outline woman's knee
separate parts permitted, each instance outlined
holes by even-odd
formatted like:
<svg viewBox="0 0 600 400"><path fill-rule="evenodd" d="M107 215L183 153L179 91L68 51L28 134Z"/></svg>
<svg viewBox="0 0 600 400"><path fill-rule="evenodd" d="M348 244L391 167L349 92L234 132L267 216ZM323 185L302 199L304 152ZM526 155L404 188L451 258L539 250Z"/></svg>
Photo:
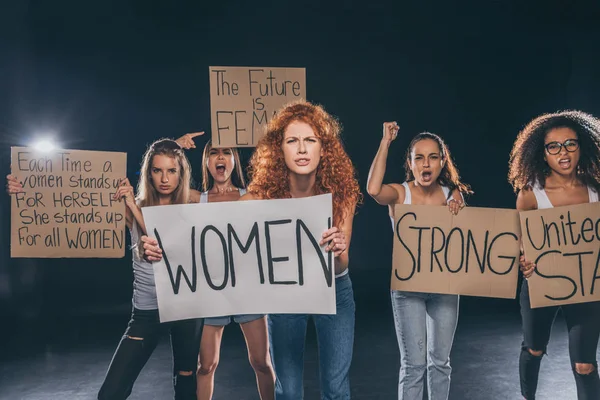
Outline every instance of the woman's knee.
<svg viewBox="0 0 600 400"><path fill-rule="evenodd" d="M272 366L270 358L267 353L266 357L254 357L250 356L249 359L251 365L255 372L261 374L268 374L272 372Z"/></svg>
<svg viewBox="0 0 600 400"><path fill-rule="evenodd" d="M596 365L589 363L575 363L575 367L574 368L576 373L580 375L589 375L593 373L596 369Z"/></svg>
<svg viewBox="0 0 600 400"><path fill-rule="evenodd" d="M535 350L528 348L527 347L527 351L532 355L536 357L542 357L544 353L544 351L542 350Z"/></svg>
<svg viewBox="0 0 600 400"><path fill-rule="evenodd" d="M201 361L198 366L198 370L197 371L198 375L209 375L214 373L217 367L219 362L219 358L212 358L214 359L206 360L201 360Z"/></svg>
<svg viewBox="0 0 600 400"><path fill-rule="evenodd" d="M426 363L405 363L403 366L401 363L401 371L403 371L406 376L420 376L426 373L427 365Z"/></svg>

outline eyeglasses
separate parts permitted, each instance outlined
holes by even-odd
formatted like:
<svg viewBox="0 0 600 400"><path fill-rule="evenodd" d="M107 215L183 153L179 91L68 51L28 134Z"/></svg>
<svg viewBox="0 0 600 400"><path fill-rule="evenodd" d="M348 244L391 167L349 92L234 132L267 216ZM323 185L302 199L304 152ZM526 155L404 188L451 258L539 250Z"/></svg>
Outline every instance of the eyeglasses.
<svg viewBox="0 0 600 400"><path fill-rule="evenodd" d="M565 148L567 152L572 152L576 151L579 147L578 140L574 139L569 139L562 143L556 141L545 144L544 146L547 152L551 155L555 155L560 153L563 147Z"/></svg>

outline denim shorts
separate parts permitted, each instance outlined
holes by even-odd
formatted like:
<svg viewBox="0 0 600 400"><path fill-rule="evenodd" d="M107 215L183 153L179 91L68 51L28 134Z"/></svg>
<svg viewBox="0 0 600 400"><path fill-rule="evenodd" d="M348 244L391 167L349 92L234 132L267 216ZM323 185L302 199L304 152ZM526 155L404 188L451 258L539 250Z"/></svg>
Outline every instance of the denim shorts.
<svg viewBox="0 0 600 400"><path fill-rule="evenodd" d="M232 322L232 321L239 324L243 324L249 322L262 318L266 315L263 314L242 314L238 315L228 316L213 317L209 317L204 319L204 324L212 326L225 326Z"/></svg>

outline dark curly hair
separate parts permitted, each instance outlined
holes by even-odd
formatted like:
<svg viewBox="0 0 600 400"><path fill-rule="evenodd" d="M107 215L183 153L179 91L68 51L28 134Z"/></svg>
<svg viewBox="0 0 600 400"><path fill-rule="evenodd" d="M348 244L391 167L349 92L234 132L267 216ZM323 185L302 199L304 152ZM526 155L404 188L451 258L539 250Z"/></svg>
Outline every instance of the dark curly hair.
<svg viewBox="0 0 600 400"><path fill-rule="evenodd" d="M548 132L557 128L569 128L576 132L579 141L580 157L577 169L578 176L582 183L600 190L600 120L589 114L579 111L570 110L542 115L530 121L518 135L510 154L508 181L516 192L537 182L544 188L546 179L551 170L544 159L544 141Z"/></svg>
<svg viewBox="0 0 600 400"><path fill-rule="evenodd" d="M408 182L415 180L414 176L411 169L411 154L416 143L422 140L430 139L436 142L440 150L440 155L445 162L441 172L438 178L437 183L450 189L449 196L457 188L462 195L474 194L473 192L468 184L461 182L459 172L453 161L448 147L441 137L433 133L427 132L423 132L416 135L411 141L406 151L406 155L405 172L406 170L405 180Z"/></svg>
<svg viewBox="0 0 600 400"><path fill-rule="evenodd" d="M290 194L288 169L285 163L282 147L285 129L294 121L300 121L306 123L312 127L322 144L323 155L320 160L316 173L315 194L332 193L333 215L334 226L339 226L347 216L346 212L361 201L361 194L354 167L344 148L340 137L341 127L335 118L329 114L320 106L307 102L302 101L289 104L278 111L268 124L266 132L260 140L251 158L248 169L248 173L251 180L248 187L248 192L264 199L272 199L289 198Z"/></svg>

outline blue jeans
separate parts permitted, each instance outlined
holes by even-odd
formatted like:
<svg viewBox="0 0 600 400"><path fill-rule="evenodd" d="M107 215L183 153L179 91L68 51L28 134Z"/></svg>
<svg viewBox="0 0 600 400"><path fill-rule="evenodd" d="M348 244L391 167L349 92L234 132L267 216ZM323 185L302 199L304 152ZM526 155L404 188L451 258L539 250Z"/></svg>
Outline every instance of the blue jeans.
<svg viewBox="0 0 600 400"><path fill-rule="evenodd" d="M355 313L355 306L352 285L349 274L336 279L336 315L312 315L316 327L321 391L321 398L325 400L333 400L350 399L349 371L352 358L354 337ZM268 316L271 357L276 376L276 400L303 399L303 380L304 352L306 332L309 315L303 314L273 314Z"/></svg>
<svg viewBox="0 0 600 400"><path fill-rule="evenodd" d="M398 395L398 400L421 400L423 396L424 377L427 371L427 385L430 400L447 400L449 393L451 369L450 362L450 354L458 318L459 295L417 293L398 291L391 291L391 297L396 331L401 357L401 364L399 376Z"/></svg>
<svg viewBox="0 0 600 400"><path fill-rule="evenodd" d="M232 322L232 321L240 325L249 322L262 318L266 315L262 314L238 314L238 315L211 317L204 318L204 324L212 326L226 326Z"/></svg>

